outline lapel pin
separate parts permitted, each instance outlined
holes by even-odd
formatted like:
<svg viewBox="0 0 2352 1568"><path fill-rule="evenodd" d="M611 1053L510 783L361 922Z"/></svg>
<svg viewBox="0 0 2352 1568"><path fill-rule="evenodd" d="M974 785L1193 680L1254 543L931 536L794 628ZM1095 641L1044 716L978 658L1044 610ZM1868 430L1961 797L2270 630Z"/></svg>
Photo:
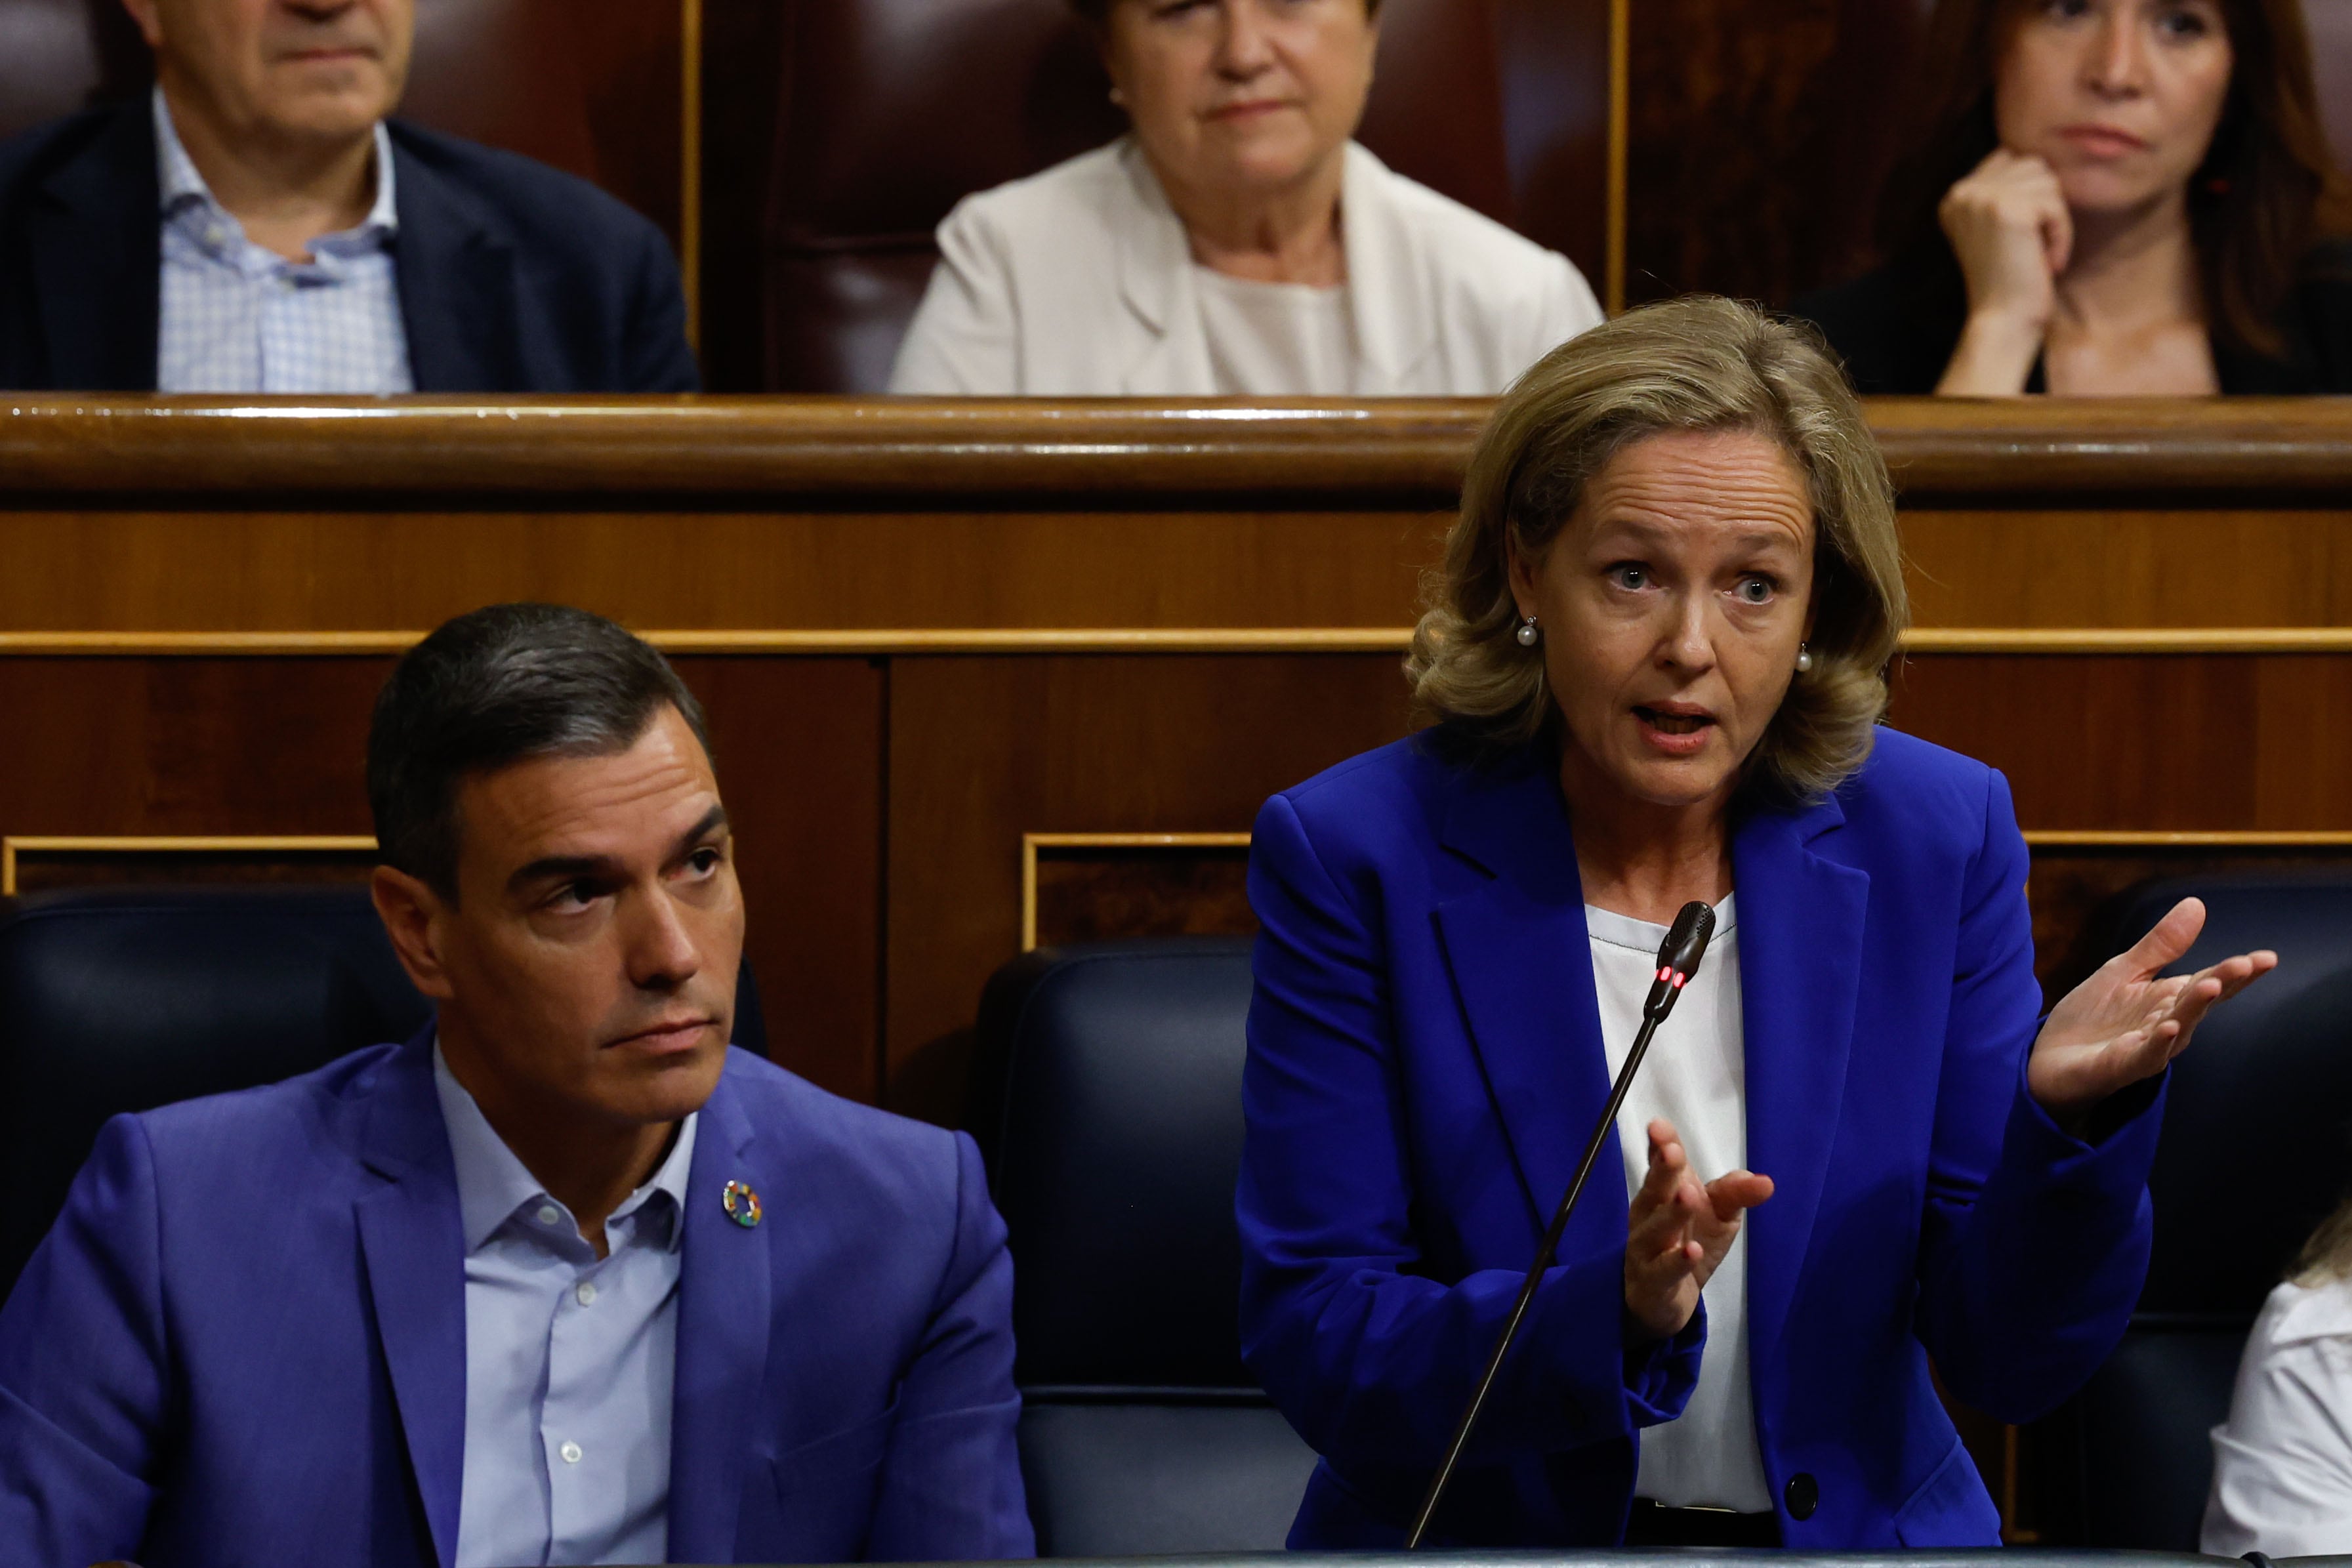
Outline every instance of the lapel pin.
<svg viewBox="0 0 2352 1568"><path fill-rule="evenodd" d="M730 1180L724 1186L721 1196L722 1207L729 1217L740 1226L747 1228L755 1226L761 1217L761 1205L758 1194L746 1184L739 1180Z"/></svg>

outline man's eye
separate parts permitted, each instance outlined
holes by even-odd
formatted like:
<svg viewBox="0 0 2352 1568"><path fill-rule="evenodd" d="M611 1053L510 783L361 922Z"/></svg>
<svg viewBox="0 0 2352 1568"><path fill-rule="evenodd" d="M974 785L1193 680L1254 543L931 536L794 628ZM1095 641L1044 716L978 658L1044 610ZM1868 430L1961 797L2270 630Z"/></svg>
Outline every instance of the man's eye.
<svg viewBox="0 0 2352 1568"><path fill-rule="evenodd" d="M720 863L722 858L719 850L710 846L696 851L688 857L688 865L697 874L707 875L715 870Z"/></svg>

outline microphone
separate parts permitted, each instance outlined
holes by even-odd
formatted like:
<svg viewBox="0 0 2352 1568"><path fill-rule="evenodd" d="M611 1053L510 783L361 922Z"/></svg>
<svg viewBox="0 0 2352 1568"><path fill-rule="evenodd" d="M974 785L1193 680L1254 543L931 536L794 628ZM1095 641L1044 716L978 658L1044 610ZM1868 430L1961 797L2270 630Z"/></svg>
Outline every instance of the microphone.
<svg viewBox="0 0 2352 1568"><path fill-rule="evenodd" d="M1585 1148L1570 1185L1549 1224L1496 1345L1461 1416L1405 1542L1404 1550L1416 1550L1420 1545L1470 1438L1545 1271L1552 1265L1558 1245L1657 1027L1665 1021L1689 980L1696 974L1716 922L1711 907L1694 900L1682 907L1658 952L1657 972L1643 1010L1643 1023Z"/></svg>

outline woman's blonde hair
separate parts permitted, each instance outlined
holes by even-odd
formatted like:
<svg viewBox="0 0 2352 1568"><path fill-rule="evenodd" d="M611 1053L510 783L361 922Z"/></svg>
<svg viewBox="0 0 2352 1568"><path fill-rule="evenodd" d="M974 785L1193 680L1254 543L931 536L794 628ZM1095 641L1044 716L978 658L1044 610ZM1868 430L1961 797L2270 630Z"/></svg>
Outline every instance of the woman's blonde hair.
<svg viewBox="0 0 2352 1568"><path fill-rule="evenodd" d="M2347 1199L2329 1215L2308 1239L2287 1277L2294 1283L2312 1288L2334 1280L2352 1278L2352 1199Z"/></svg>
<svg viewBox="0 0 2352 1568"><path fill-rule="evenodd" d="M1501 399L1474 453L1442 561L1423 579L1424 606L1405 666L1418 712L1490 752L1526 744L1543 733L1555 719L1541 648L1520 647L1508 566L1512 551L1538 561L1575 510L1586 486L1620 450L1650 435L1679 431L1752 431L1779 444L1808 480L1815 525L1811 669L1797 679L1748 762L1741 791L1797 803L1828 794L1865 762L1887 697L1885 671L1908 618L1890 477L1843 374L1810 328L1775 320L1732 300L1701 295L1638 309L1563 344L1528 371Z"/></svg>

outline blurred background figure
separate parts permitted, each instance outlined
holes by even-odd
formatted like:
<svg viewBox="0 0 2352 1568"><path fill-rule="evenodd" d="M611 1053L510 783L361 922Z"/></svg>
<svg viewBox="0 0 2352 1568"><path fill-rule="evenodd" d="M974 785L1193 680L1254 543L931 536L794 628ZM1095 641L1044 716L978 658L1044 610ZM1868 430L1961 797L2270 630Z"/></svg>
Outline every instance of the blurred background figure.
<svg viewBox="0 0 2352 1568"><path fill-rule="evenodd" d="M698 385L677 262L654 225L585 182L510 153L386 121L407 84L415 0L124 0L155 60L152 93L38 127L0 147L0 386L21 389L318 394L684 391Z"/></svg>
<svg viewBox="0 0 2352 1568"><path fill-rule="evenodd" d="M1091 26L1133 133L1038 174L963 200L938 230L942 257L896 363L890 390L909 394L1072 395L1494 395L1549 348L1601 320L1593 293L1570 262L1388 168L1351 139L1364 110L1379 35L1379 0L1073 0Z"/></svg>
<svg viewBox="0 0 2352 1568"><path fill-rule="evenodd" d="M1795 309L1821 325L1864 393L2168 395L2352 391L2352 262L2343 188L2320 123L2306 30L2299 0L1942 0L1930 22L1923 56L1941 76L1923 99L1925 134L1890 184L1881 212L1882 268L1853 283L1799 300Z"/></svg>
<svg viewBox="0 0 2352 1568"><path fill-rule="evenodd" d="M2347 1202L2314 1233L2291 1277L2272 1293L2253 1329L2242 1361L2228 1422L2213 1431L2214 1475L2203 1527L2202 1550L2232 1557L2254 1551L2275 1556L2352 1553L2352 1202Z"/></svg>

